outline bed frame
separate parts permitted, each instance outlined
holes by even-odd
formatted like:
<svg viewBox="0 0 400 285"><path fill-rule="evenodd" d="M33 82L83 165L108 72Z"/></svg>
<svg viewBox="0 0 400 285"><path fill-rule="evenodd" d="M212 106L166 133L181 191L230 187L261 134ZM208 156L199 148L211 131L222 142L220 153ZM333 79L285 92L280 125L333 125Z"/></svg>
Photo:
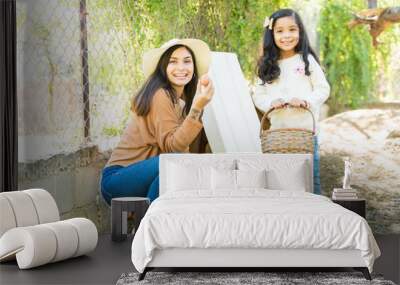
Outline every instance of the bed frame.
<svg viewBox="0 0 400 285"><path fill-rule="evenodd" d="M234 248L220 249L210 248L212 249L172 248L171 249L157 250L154 253L153 259L139 276L139 280L143 280L147 272L157 268L202 268L206 267L219 268L234 268L240 271L245 271L250 268L294 268L298 267L303 268L307 267L312 268L326 268L349 267L362 272L367 281L372 279L359 250L338 250L316 249L240 249Z"/></svg>
<svg viewBox="0 0 400 285"><path fill-rule="evenodd" d="M143 280L147 272L156 268L232 268L238 271L245 271L250 268L338 268L349 267L362 272L367 281L372 279L359 250L307 249L273 249L235 248L209 248L205 249L191 248L167 248L169 249L155 250L153 259L139 276L139 280ZM166 165L167 161L181 159L183 154L164 154L160 156L160 195L166 191L165 186L168 178L166 174ZM230 158L253 157L260 157L260 155L275 157L282 154L239 153L232 153L228 154L218 154L218 157ZM307 154L294 154L290 157L300 160L306 161L309 165L309 169L312 169L312 156ZM185 154L189 160L192 157L196 156L196 159L206 159L210 161L217 159L214 154ZM308 191L312 192L313 183L312 178L312 171L310 171L309 187Z"/></svg>

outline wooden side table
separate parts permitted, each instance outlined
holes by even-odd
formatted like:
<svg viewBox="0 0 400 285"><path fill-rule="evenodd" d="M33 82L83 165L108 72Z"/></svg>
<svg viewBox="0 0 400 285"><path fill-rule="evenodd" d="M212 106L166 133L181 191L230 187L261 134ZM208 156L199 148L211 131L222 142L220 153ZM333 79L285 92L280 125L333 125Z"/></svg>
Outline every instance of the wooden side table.
<svg viewBox="0 0 400 285"><path fill-rule="evenodd" d="M364 199L349 199L347 200L343 199L339 200L333 199L332 201L342 206L343 207L356 213L362 217L365 218L366 216L366 200Z"/></svg>
<svg viewBox="0 0 400 285"><path fill-rule="evenodd" d="M150 204L149 198L137 197L121 197L119 198L113 198L111 201L111 235L112 241L124 241L127 237L127 222L128 212L133 212L134 216L135 232L138 229L139 225L147 210Z"/></svg>

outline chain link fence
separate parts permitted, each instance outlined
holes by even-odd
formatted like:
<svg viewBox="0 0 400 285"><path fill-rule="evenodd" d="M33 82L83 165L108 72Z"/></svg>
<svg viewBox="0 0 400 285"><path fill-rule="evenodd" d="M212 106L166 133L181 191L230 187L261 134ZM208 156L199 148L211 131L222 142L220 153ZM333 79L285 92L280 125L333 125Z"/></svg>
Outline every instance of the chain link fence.
<svg viewBox="0 0 400 285"><path fill-rule="evenodd" d="M17 48L19 118L19 161L29 162L48 158L61 153L72 153L83 147L97 145L101 151L112 149L115 145L129 116L130 100L142 78L135 78L133 74L139 74L141 49L134 45L133 35L129 28L129 21L134 15L127 14L122 1L64 0L17 0L17 27L18 31Z"/></svg>
<svg viewBox="0 0 400 285"><path fill-rule="evenodd" d="M141 42L150 42L145 36L147 30L141 26L139 38L132 23L140 21L138 2L123 0L17 0L17 85L18 107L18 189L39 188L46 189L54 197L63 219L75 217L86 217L94 222L100 232L110 232L110 214L108 206L102 201L99 189L100 174L110 151L116 145L129 117L130 109L130 100L143 79L141 71L141 55L144 49L149 47Z"/></svg>

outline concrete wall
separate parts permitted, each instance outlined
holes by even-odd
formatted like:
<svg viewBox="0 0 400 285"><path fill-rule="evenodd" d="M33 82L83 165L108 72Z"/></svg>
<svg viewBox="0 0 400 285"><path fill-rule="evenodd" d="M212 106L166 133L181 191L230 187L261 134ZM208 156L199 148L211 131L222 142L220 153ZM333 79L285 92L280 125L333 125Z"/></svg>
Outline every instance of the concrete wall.
<svg viewBox="0 0 400 285"><path fill-rule="evenodd" d="M79 0L66 1L62 2L58 1L39 0L35 1L17 0L17 74L19 157L19 162L27 162L50 157L59 153L68 153L77 151L84 142L83 131L83 105L81 79L79 12Z"/></svg>
<svg viewBox="0 0 400 285"><path fill-rule="evenodd" d="M99 184L101 171L106 161L107 154L103 154L99 152L97 147L88 147L67 155L61 154L53 156L49 159L38 160L30 163L19 163L19 189L40 188L46 189L54 197L60 212L62 219L77 217L87 217L95 223L100 232L110 232L110 210L108 206L101 197Z"/></svg>
<svg viewBox="0 0 400 285"><path fill-rule="evenodd" d="M62 218L86 217L94 221L100 232L109 231L110 225L109 210L99 195L99 182L101 170L106 162L107 153L100 153L96 144L84 136L84 122L83 113L84 105L82 91L82 72L80 36L79 0L60 1L48 0L17 0L17 87L18 103L19 189L43 188L50 192L55 199L60 211ZM101 121L113 121L102 112L101 119L96 122L101 131ZM96 53L94 49L92 60L96 63ZM91 110L95 110L94 105L96 101L92 100ZM111 138L114 144L118 140ZM111 104L106 99L104 104ZM97 77L93 75L94 83ZM104 97L107 92L101 92ZM93 84L93 89L98 90ZM102 41L101 36L98 41Z"/></svg>

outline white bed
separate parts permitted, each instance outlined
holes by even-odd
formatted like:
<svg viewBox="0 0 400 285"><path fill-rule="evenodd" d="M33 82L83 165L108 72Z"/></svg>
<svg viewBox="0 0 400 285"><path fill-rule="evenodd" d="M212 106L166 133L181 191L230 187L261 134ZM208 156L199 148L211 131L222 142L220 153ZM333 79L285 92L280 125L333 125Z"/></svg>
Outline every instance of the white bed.
<svg viewBox="0 0 400 285"><path fill-rule="evenodd" d="M367 222L360 216L332 202L328 198L310 193L312 188L312 160L310 155L236 154L169 154L160 156L160 197L153 202L137 230L132 246L132 262L143 278L147 270L156 267L333 267L349 267L360 268L367 279L380 252ZM258 187L238 187L257 185L257 172L260 167L265 167L271 174L276 168L285 174L280 183L289 190L269 190ZM235 187L230 186L229 178L223 177L224 173L235 173ZM212 176L207 178L210 165L214 168ZM255 176L247 181L242 179L251 175ZM274 184L272 180L272 176L267 176L267 180ZM187 189L189 183L193 185L192 189Z"/></svg>

